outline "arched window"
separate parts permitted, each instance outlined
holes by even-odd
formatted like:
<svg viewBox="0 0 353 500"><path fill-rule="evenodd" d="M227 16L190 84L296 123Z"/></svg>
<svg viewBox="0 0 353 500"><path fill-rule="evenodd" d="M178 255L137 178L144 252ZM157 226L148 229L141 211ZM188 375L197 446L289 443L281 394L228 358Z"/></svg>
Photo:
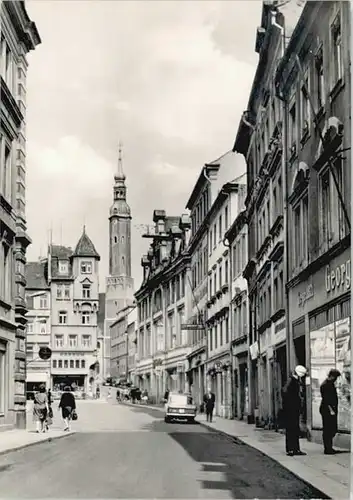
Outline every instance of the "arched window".
<svg viewBox="0 0 353 500"><path fill-rule="evenodd" d="M117 236L114 236L114 243L117 243L118 239L117 241Z"/></svg>

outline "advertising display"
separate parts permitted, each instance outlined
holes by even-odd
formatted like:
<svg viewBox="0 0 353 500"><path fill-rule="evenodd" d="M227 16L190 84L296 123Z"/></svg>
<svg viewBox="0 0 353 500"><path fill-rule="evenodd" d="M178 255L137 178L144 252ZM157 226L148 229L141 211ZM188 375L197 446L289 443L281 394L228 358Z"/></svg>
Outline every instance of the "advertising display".
<svg viewBox="0 0 353 500"><path fill-rule="evenodd" d="M338 398L338 430L349 431L351 430L351 346L350 323L350 318L345 318L336 322L335 328L336 350L336 368L343 374L339 378L336 383Z"/></svg>
<svg viewBox="0 0 353 500"><path fill-rule="evenodd" d="M310 333L311 369L312 401L312 427L318 429L322 429L322 421L319 409L321 401L320 386L326 378L330 369L336 368L341 372L342 376L337 380L336 384L339 404L338 409L338 431L350 431L350 422L351 416L350 412L351 376L351 351L350 328L350 318L345 318L332 323Z"/></svg>
<svg viewBox="0 0 353 500"><path fill-rule="evenodd" d="M312 428L322 428L322 421L319 408L321 401L320 386L327 376L330 369L335 368L335 323L332 323L310 333L311 367L312 399Z"/></svg>

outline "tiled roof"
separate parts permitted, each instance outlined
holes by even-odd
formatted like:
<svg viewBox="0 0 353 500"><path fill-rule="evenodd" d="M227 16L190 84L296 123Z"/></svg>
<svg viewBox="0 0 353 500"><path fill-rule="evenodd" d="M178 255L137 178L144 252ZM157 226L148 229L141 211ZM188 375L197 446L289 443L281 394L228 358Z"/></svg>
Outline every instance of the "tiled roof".
<svg viewBox="0 0 353 500"><path fill-rule="evenodd" d="M52 257L56 257L59 259L69 259L72 254L73 253L71 248L60 245L51 245L50 248Z"/></svg>
<svg viewBox="0 0 353 500"><path fill-rule="evenodd" d="M84 228L83 232L78 242L75 250L73 254L73 256L78 257L93 257L98 259L99 261L100 257L93 244L89 237L88 237Z"/></svg>
<svg viewBox="0 0 353 500"><path fill-rule="evenodd" d="M25 276L27 284L26 289L39 290L48 288L47 275L46 269L47 265L45 262L28 262L25 266Z"/></svg>

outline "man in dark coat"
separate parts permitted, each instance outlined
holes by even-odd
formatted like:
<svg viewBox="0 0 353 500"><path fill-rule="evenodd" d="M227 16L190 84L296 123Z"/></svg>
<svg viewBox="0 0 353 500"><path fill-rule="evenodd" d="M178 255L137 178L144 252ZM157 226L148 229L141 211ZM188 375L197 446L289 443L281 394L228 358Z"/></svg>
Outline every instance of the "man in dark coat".
<svg viewBox="0 0 353 500"><path fill-rule="evenodd" d="M322 399L319 410L322 417L323 427L323 435L324 453L330 455L337 453L333 448L333 439L337 433L338 425L338 398L335 383L342 374L336 369L331 369L325 381L321 384L320 389Z"/></svg>
<svg viewBox="0 0 353 500"><path fill-rule="evenodd" d="M213 414L215 403L215 395L211 390L209 387L208 390L204 397L204 402L206 414L206 417L208 422L212 422Z"/></svg>
<svg viewBox="0 0 353 500"><path fill-rule="evenodd" d="M298 365L295 369L292 375L282 391L283 407L283 412L286 434L286 438L285 442L286 446L286 452L288 456L302 455L306 455L304 452L300 451L300 445L299 441L300 435L300 420L301 402L300 391L302 378L306 375L307 371L305 367Z"/></svg>

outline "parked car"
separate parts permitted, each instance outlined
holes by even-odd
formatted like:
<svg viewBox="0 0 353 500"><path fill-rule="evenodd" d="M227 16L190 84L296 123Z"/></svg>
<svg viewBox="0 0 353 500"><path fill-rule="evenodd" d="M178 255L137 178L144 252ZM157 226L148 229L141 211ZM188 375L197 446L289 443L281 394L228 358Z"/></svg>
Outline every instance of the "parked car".
<svg viewBox="0 0 353 500"><path fill-rule="evenodd" d="M173 392L169 394L168 399L165 405L165 415L164 419L166 423L168 423L177 420L185 420L193 423L195 420L197 409L192 397L190 394L186 394L174 393Z"/></svg>

